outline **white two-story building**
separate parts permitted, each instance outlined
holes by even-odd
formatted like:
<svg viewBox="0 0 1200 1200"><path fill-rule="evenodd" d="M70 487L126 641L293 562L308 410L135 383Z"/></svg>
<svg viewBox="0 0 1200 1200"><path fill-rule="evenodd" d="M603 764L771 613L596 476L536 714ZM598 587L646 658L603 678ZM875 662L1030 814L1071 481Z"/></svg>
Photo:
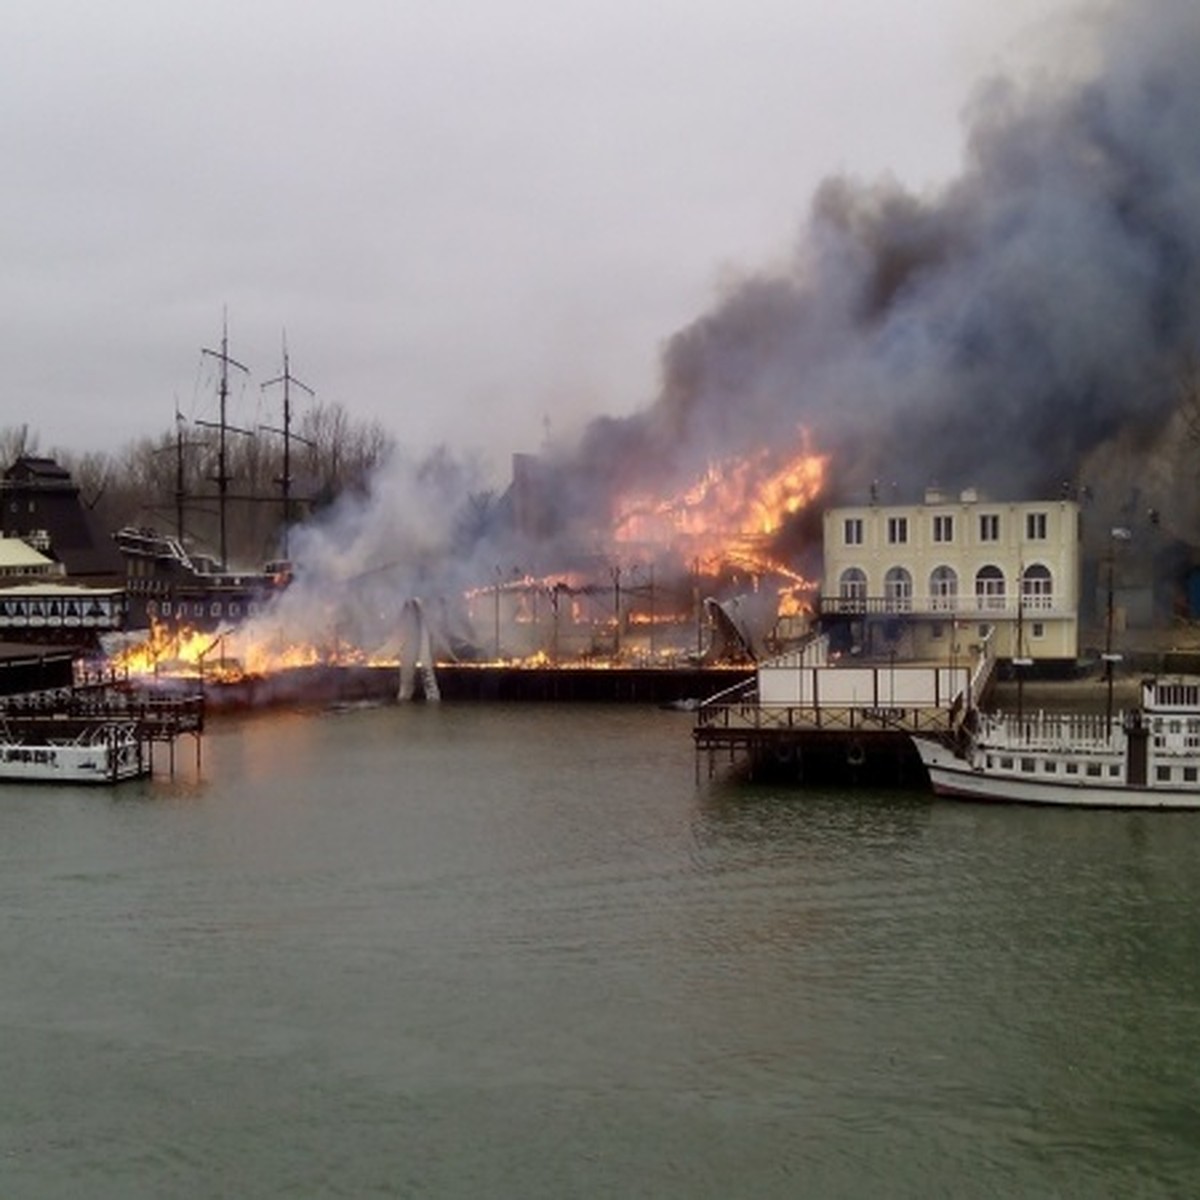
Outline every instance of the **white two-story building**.
<svg viewBox="0 0 1200 1200"><path fill-rule="evenodd" d="M1067 499L1013 503L991 503L971 489L955 497L930 489L921 504L842 507L824 513L824 573L820 603L821 622L840 648L870 656L890 655L923 660L950 660L969 653L990 632L998 657L1047 663L1074 664L1078 654L1080 547L1079 504Z"/></svg>

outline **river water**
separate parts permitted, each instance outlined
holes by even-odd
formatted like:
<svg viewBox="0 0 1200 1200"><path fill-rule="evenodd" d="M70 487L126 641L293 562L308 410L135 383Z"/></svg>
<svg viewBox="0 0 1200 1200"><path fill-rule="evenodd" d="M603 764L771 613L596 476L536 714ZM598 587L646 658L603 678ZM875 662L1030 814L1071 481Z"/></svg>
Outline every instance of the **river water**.
<svg viewBox="0 0 1200 1200"><path fill-rule="evenodd" d="M93 1197L1176 1197L1200 1194L1200 814L1069 812L938 802L921 793L785 791L696 778L688 715L638 707L440 705L222 719L205 737L200 775L182 744L177 775L106 791L3 789L0 807L0 1197Z"/></svg>

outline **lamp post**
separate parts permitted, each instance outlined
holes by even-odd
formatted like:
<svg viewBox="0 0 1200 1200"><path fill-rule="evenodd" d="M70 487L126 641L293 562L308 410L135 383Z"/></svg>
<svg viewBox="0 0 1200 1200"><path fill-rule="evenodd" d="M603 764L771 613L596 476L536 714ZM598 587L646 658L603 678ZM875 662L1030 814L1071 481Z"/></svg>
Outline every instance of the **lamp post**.
<svg viewBox="0 0 1200 1200"><path fill-rule="evenodd" d="M619 564L611 567L611 574L613 581L614 623L613 660L617 660L620 656L622 647L621 642L621 568Z"/></svg>
<svg viewBox="0 0 1200 1200"><path fill-rule="evenodd" d="M651 660L653 664L656 649L655 640L655 593L654 564L652 560L648 566L649 590L649 651Z"/></svg>
<svg viewBox="0 0 1200 1200"><path fill-rule="evenodd" d="M1117 543L1130 540L1132 536L1130 529L1122 527L1115 527L1111 530L1108 560L1106 615L1106 637L1103 658L1105 666L1106 696L1106 724L1111 728L1113 715L1114 665L1122 660L1122 654L1113 652L1114 620L1115 611L1114 596L1115 574L1115 562Z"/></svg>
<svg viewBox="0 0 1200 1200"><path fill-rule="evenodd" d="M1024 636L1024 605L1026 589L1025 567L1022 560L1018 566L1017 597L1016 653L1012 659L1017 681L1017 712L1018 728L1023 729L1023 685L1025 669L1032 666L1032 658L1025 655Z"/></svg>
<svg viewBox="0 0 1200 1200"><path fill-rule="evenodd" d="M564 586L561 582L556 582L551 588L549 593L552 612L551 664L557 668L559 657L559 609L560 593Z"/></svg>
<svg viewBox="0 0 1200 1200"><path fill-rule="evenodd" d="M496 581L494 595L494 657L496 662L500 662L500 599L502 571L498 564L495 569Z"/></svg>

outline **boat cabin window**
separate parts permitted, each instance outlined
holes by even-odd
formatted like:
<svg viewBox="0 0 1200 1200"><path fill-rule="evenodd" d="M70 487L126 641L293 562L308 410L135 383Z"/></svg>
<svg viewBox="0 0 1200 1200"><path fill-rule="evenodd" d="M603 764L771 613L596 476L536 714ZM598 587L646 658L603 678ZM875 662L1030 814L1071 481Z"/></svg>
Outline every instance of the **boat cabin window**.
<svg viewBox="0 0 1200 1200"><path fill-rule="evenodd" d="M1157 686L1154 701L1158 706L1178 708L1186 707L1193 708L1200 702L1200 687L1194 684L1175 684L1159 683Z"/></svg>
<svg viewBox="0 0 1200 1200"><path fill-rule="evenodd" d="M1101 767L1100 763L1090 762L1086 766L1086 774L1090 777L1099 777L1101 774Z"/></svg>
<svg viewBox="0 0 1200 1200"><path fill-rule="evenodd" d="M1156 780L1160 782L1166 782L1170 780L1171 776L1171 767L1161 765L1156 768Z"/></svg>
<svg viewBox="0 0 1200 1200"><path fill-rule="evenodd" d="M1053 774L1057 773L1057 764L1055 760L1049 759L1044 762L1045 773L1049 774Z"/></svg>
<svg viewBox="0 0 1200 1200"><path fill-rule="evenodd" d="M1036 761L1032 758L1022 758L1021 763L1021 769L1023 772L1032 773L1036 771Z"/></svg>
<svg viewBox="0 0 1200 1200"><path fill-rule="evenodd" d="M1068 762L1064 765L1065 773L1069 775L1078 775L1078 764L1074 762Z"/></svg>
<svg viewBox="0 0 1200 1200"><path fill-rule="evenodd" d="M1197 768L1193 766L1183 767L1183 778L1186 783L1196 783L1198 776Z"/></svg>

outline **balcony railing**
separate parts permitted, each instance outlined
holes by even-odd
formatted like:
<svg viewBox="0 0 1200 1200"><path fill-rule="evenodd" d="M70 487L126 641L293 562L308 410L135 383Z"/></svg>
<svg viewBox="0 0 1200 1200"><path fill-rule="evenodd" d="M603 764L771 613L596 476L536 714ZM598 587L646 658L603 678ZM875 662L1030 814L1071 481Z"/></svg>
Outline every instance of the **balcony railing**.
<svg viewBox="0 0 1200 1200"><path fill-rule="evenodd" d="M1058 604L1053 595L1037 595L1020 598L1008 595L970 595L948 596L821 596L818 601L818 612L823 615L915 615L923 617L976 619L991 617L1014 619L1021 617L1036 619L1047 617L1063 618L1074 615L1073 611Z"/></svg>

